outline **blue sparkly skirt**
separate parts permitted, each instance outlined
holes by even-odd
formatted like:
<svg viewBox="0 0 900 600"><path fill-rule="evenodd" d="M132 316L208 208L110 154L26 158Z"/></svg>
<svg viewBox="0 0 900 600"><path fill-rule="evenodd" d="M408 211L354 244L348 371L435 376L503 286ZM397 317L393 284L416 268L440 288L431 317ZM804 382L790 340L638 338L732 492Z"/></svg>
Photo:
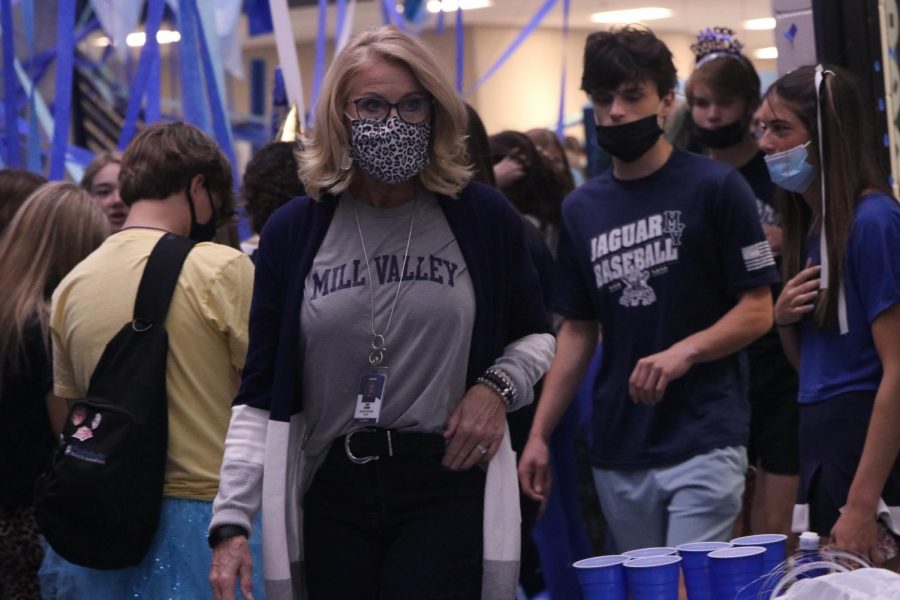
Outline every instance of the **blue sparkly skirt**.
<svg viewBox="0 0 900 600"><path fill-rule="evenodd" d="M212 516L212 502L166 498L163 502L159 527L152 543L142 562L135 566L117 570L98 570L78 566L64 560L45 543L45 557L39 572L43 600L120 600L133 599L168 600L193 600L212 599L213 595L208 580L212 552L207 543L207 529ZM264 599L261 536L257 534L250 537L250 550L253 561L253 593L256 600ZM255 532L261 532L260 521L259 517L253 526Z"/></svg>

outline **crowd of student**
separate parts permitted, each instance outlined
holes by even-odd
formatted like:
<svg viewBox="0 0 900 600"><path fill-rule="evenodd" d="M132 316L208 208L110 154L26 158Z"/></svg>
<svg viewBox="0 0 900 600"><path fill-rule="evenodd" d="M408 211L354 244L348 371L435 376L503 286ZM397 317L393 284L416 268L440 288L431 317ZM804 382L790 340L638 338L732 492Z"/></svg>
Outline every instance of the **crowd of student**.
<svg viewBox="0 0 900 600"><path fill-rule="evenodd" d="M271 143L251 160L241 187L255 235L239 250L210 242L233 213L231 167L212 139L186 123L149 124L121 155L101 154L87 169L81 188L22 172L0 170L0 393L4 484L0 498L0 596L7 598L235 598L295 598L305 589L311 598L514 598L520 579L530 593L545 585L560 597L577 597L568 564L586 553L729 539L733 531L784 532L813 529L829 543L896 569L900 517L900 208L878 167L866 113L853 75L835 66L802 67L782 77L766 92L730 30L717 28L700 33L683 108L675 101L676 74L669 49L647 28L628 27L587 37L581 86L593 106L598 144L611 158L611 168L583 182L579 157L547 130L487 134L476 113L455 94L431 50L415 37L386 26L359 33L335 56L314 109L314 126L298 144ZM167 233L195 240L180 273L167 318L168 447L159 527L141 563L103 571L73 564L41 541L35 517L34 483L50 466L72 404L85 397L106 344L132 316L135 296L151 251ZM585 540L577 492L596 492L609 532L608 540ZM574 434L585 407L571 403L602 341L603 359L590 393L587 435ZM542 521L575 526L557 556L528 542L542 537ZM575 443L589 447L588 477L578 475Z"/></svg>

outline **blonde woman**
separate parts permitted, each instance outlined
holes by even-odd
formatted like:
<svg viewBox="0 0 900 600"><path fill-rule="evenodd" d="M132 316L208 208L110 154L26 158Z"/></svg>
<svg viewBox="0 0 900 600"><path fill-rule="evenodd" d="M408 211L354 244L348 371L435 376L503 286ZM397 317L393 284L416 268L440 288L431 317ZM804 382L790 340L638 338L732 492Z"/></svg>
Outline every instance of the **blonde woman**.
<svg viewBox="0 0 900 600"><path fill-rule="evenodd" d="M292 598L304 585L312 598L511 598L515 596L520 526L514 459L506 430L506 413L532 401L532 387L549 364L554 345L533 266L525 249L522 221L507 200L490 188L473 182L465 151L466 111L429 47L395 28L385 27L361 32L334 59L315 110L315 125L299 154L300 176L310 197L294 199L271 216L260 238L250 328L250 344L240 392L234 406L209 536L214 550L210 579L217 598L233 598L236 576L247 590L251 566L246 542L254 513L262 506L266 598Z"/></svg>
<svg viewBox="0 0 900 600"><path fill-rule="evenodd" d="M4 417L0 422L0 451L5 458L0 463L0 559L0 598L40 598L36 574L42 557L33 510L33 490L36 477L49 466L55 444L45 399L49 391L52 371L48 351L48 309L51 292L67 272L97 247L109 233L107 222L102 212L84 191L69 183L50 183L39 188L21 206L0 239L0 350L0 404ZM48 407L61 410L60 419L65 418L65 407Z"/></svg>

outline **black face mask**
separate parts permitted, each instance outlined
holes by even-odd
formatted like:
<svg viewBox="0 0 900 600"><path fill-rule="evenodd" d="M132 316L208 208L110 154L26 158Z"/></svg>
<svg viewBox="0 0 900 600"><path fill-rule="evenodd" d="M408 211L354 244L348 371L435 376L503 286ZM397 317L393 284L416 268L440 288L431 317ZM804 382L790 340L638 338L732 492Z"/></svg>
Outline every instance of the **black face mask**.
<svg viewBox="0 0 900 600"><path fill-rule="evenodd" d="M191 217L191 226L189 234L189 239L199 242L211 241L215 236L217 228L216 208L211 195L208 191L212 214L209 220L205 223L201 224L197 222L194 202L189 189L186 191Z"/></svg>
<svg viewBox="0 0 900 600"><path fill-rule="evenodd" d="M624 162L634 162L642 156L655 145L663 131L659 126L657 116L655 113L647 117L622 125L606 126L596 125L598 144L613 156Z"/></svg>
<svg viewBox="0 0 900 600"><path fill-rule="evenodd" d="M700 143L708 148L715 149L722 149L734 146L741 142L747 133L748 125L746 119L740 119L734 123L713 129L702 128L698 125L694 125L695 134Z"/></svg>

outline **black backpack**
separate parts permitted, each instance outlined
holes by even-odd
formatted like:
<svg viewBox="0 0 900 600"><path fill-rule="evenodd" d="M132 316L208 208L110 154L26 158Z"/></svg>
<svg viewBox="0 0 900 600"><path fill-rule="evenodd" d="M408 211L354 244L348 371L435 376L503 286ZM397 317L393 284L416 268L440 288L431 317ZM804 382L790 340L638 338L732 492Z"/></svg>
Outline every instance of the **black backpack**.
<svg viewBox="0 0 900 600"><path fill-rule="evenodd" d="M132 321L126 324L107 345L91 378L86 397L70 407L64 427L62 444L55 455L51 469L38 480L35 507L40 531L54 550L70 563L98 569L118 569L138 564L147 552L159 524L167 454L168 432L166 382L168 338L164 323L183 263L195 242L167 232L153 248L139 285Z"/></svg>

